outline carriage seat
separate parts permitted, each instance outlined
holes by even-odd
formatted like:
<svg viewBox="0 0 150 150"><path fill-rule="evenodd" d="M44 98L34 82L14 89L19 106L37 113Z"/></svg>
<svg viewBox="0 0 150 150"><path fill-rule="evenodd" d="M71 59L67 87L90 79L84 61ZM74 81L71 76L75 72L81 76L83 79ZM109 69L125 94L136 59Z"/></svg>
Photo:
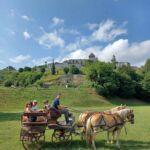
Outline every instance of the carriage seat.
<svg viewBox="0 0 150 150"><path fill-rule="evenodd" d="M50 111L50 117L53 119L59 119L57 118L61 117L61 113L56 110L55 108L51 107L49 111Z"/></svg>

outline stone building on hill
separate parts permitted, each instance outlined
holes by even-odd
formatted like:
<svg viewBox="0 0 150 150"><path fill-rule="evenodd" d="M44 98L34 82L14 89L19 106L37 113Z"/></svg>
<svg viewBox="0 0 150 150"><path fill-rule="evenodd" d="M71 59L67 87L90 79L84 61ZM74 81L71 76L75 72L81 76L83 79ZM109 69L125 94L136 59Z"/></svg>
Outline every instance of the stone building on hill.
<svg viewBox="0 0 150 150"><path fill-rule="evenodd" d="M55 62L55 67L57 68L61 68L68 67L73 65L79 68L85 65L86 62L90 60L92 61L96 61L99 59L92 53L90 54L88 59L73 59L65 60L65 61L61 63L59 62ZM52 63L48 64L48 68L51 68L51 64Z"/></svg>

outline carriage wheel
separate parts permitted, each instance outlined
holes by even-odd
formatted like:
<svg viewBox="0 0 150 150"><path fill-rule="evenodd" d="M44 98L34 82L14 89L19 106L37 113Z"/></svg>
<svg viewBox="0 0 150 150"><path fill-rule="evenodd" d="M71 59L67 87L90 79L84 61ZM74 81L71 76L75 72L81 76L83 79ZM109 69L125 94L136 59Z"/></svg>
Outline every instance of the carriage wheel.
<svg viewBox="0 0 150 150"><path fill-rule="evenodd" d="M43 144L45 141L45 133L40 133L37 137L37 142L41 144Z"/></svg>
<svg viewBox="0 0 150 150"><path fill-rule="evenodd" d="M28 134L24 134L22 140L22 144L25 150L39 150L40 148L40 143L38 141L38 137L36 135L27 133Z"/></svg>
<svg viewBox="0 0 150 150"><path fill-rule="evenodd" d="M70 144L72 140L72 136L71 132L63 130L54 130L53 134L52 135L52 142L53 146L64 145L69 145Z"/></svg>

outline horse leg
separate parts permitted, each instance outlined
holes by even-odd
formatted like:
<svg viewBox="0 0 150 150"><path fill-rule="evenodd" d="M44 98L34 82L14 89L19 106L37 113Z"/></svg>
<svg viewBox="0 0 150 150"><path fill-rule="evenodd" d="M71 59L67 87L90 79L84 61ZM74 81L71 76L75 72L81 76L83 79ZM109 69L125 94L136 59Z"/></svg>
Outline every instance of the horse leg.
<svg viewBox="0 0 150 150"><path fill-rule="evenodd" d="M92 144L93 150L96 150L95 139L96 133L93 133L91 141L92 141Z"/></svg>
<svg viewBox="0 0 150 150"><path fill-rule="evenodd" d="M116 131L112 131L112 138L110 143L113 144L115 140Z"/></svg>
<svg viewBox="0 0 150 150"><path fill-rule="evenodd" d="M107 144L111 143L110 142L110 135L109 137L110 133L111 132L107 131Z"/></svg>
<svg viewBox="0 0 150 150"><path fill-rule="evenodd" d="M85 127L84 127L81 133L81 140L83 141L85 139L86 129Z"/></svg>
<svg viewBox="0 0 150 150"><path fill-rule="evenodd" d="M119 129L115 132L117 133L116 136L116 145L119 149L120 147L119 141L119 137L121 130L121 129Z"/></svg>

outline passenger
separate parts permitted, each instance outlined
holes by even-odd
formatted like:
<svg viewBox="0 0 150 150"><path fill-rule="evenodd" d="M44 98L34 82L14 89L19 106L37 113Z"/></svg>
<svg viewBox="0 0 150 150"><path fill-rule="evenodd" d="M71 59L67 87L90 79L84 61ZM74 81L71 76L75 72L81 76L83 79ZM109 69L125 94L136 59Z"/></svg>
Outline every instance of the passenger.
<svg viewBox="0 0 150 150"><path fill-rule="evenodd" d="M44 109L47 111L49 111L51 107L51 106L48 102L48 100L45 100L44 103Z"/></svg>
<svg viewBox="0 0 150 150"><path fill-rule="evenodd" d="M35 100L33 100L31 110L31 112L38 112L37 101ZM29 119L29 121L34 122L36 122L37 118L37 116L30 116Z"/></svg>
<svg viewBox="0 0 150 150"><path fill-rule="evenodd" d="M27 113L31 113L32 112L31 107L32 109L32 102L28 102L26 105L24 112ZM22 122L25 122L29 120L29 117L27 116L23 116L22 120L24 121Z"/></svg>
<svg viewBox="0 0 150 150"><path fill-rule="evenodd" d="M38 105L37 100L33 100L32 104L32 108L30 109L34 112L37 112L38 110L38 108L37 103Z"/></svg>
<svg viewBox="0 0 150 150"><path fill-rule="evenodd" d="M58 93L56 97L53 101L52 107L56 109L56 110L62 114L64 114L65 118L66 124L69 125L69 112L64 106L60 105L60 99L61 95L59 92L59 95Z"/></svg>

